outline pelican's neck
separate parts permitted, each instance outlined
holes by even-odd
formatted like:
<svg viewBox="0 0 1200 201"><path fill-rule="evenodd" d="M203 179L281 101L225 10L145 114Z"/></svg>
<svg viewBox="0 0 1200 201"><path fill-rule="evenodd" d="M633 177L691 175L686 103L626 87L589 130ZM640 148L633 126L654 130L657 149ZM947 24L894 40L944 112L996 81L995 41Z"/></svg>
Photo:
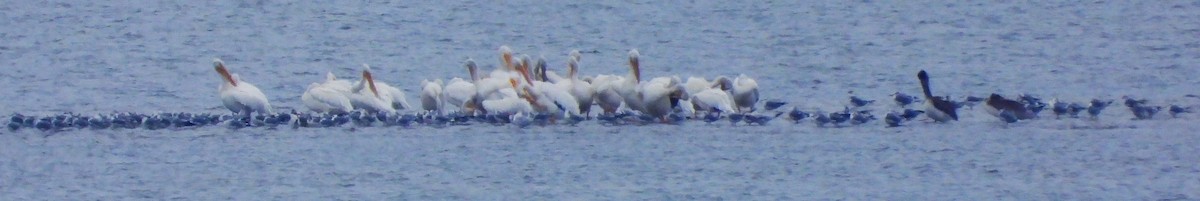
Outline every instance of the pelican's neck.
<svg viewBox="0 0 1200 201"><path fill-rule="evenodd" d="M502 65L498 67L500 67L507 71L512 72L510 71L515 71L515 67L513 64L513 57L512 52L510 48L506 46L502 46L500 47L501 59Z"/></svg>
<svg viewBox="0 0 1200 201"><path fill-rule="evenodd" d="M366 86L372 93L375 97L379 98L380 96L377 88L375 83L374 83L372 74L367 70L364 70L362 74Z"/></svg>
<svg viewBox="0 0 1200 201"><path fill-rule="evenodd" d="M722 90L731 90L733 85L731 80L726 77L722 76L715 79L710 87L711 88L718 88Z"/></svg>
<svg viewBox="0 0 1200 201"><path fill-rule="evenodd" d="M631 49L628 54L629 58L630 70L630 77L633 79L634 83L640 83L640 68L639 61L640 53L635 49Z"/></svg>
<svg viewBox="0 0 1200 201"><path fill-rule="evenodd" d="M217 62L216 61L214 69L220 75L225 82L223 83L234 87L236 87L238 83L237 84L238 80L224 67L223 63Z"/></svg>
<svg viewBox="0 0 1200 201"><path fill-rule="evenodd" d="M577 79L578 63L577 59L573 57L569 59L568 64L568 68L567 77L570 79Z"/></svg>
<svg viewBox="0 0 1200 201"><path fill-rule="evenodd" d="M477 67L474 61L470 59L466 62L466 67L471 77L472 83L476 83L479 79Z"/></svg>

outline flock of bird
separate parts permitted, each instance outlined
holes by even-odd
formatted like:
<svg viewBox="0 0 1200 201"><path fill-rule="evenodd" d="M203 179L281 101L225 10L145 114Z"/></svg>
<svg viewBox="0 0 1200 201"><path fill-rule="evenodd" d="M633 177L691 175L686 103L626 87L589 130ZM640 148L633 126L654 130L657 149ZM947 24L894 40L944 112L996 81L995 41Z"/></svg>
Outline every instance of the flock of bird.
<svg viewBox="0 0 1200 201"><path fill-rule="evenodd" d="M375 78L369 65L363 64L359 79L354 82L339 78L330 71L322 82L311 83L301 97L303 104L313 112L276 112L260 89L229 70L220 59L214 59L214 69L222 80L218 90L218 97L231 114L162 113L150 115L127 113L88 116L75 114L39 117L14 114L8 125L9 129L34 128L39 130L133 128L160 129L220 125L236 128L269 126L312 127L335 127L350 124L358 126L464 125L483 123L500 125L511 124L521 127L535 125L575 124L592 118L606 124L639 124L662 123L674 124L693 119L710 123L725 120L733 124L764 125L778 117L784 116L797 124L808 119L820 127L865 124L877 119L869 108L875 101L853 96L843 110L830 113L802 111L799 107L780 109L788 102L776 100L763 101L761 111L757 81L748 76L706 78L690 77L685 81L676 76L642 79L637 49L628 52L628 74L585 76L578 75L582 54L578 51L568 52L565 76L549 70L544 58L535 61L528 55L515 56L509 47L501 45L498 68L482 75L474 60L469 58L463 63L468 77L450 79L447 83L439 79L420 81L419 108L409 104L403 91ZM986 98L970 96L958 101L931 93L929 74L922 70L917 75L923 90L923 99L898 92L891 95L899 109L885 114L882 121L889 127L900 126L923 115L935 122L957 121L959 108L972 108L982 102L989 113L1006 123L1038 119L1040 112L1049 107L1056 117L1080 118L1079 114L1085 110L1091 119L1096 119L1113 100L1092 99L1088 104L1052 100L1048 103L1029 95L1021 95L1016 101L994 93ZM1164 107L1149 105L1146 100L1124 97L1126 105L1137 119L1150 119ZM1172 116L1190 112L1190 107L1171 105L1168 109ZM924 108L913 109L908 106L924 102ZM597 106L601 111L592 111Z"/></svg>

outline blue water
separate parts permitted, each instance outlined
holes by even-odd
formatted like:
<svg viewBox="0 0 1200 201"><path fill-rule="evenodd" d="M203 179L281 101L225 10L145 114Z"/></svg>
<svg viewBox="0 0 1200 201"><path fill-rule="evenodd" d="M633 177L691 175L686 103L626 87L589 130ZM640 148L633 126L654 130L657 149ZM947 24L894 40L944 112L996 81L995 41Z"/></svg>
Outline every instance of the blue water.
<svg viewBox="0 0 1200 201"><path fill-rule="evenodd" d="M757 78L765 98L785 100L806 110L830 112L843 108L850 94L882 102L872 107L880 117L896 108L887 101L891 92L920 93L914 74L920 69L930 70L936 94L953 96L1026 93L1077 102L1126 96L1150 99L1153 105L1197 105L1197 99L1184 96L1197 93L1200 57L1200 3L1135 1L1074 2L836 1L799 2L677 1L647 2L602 1L594 2L249 2L159 2L17 1L0 5L0 85L0 97L7 97L0 114L48 115L69 112L82 114L182 112L224 113L215 94L220 79L211 69L211 58L220 57L234 71L263 90L277 108L304 110L298 99L308 83L322 80L326 71L350 78L362 63L372 64L379 79L404 89L413 104L420 79L467 77L461 62L470 57L490 71L498 62L497 47L507 44L520 53L546 57L554 69L562 69L568 50L583 51L582 74L624 74L625 51L636 47L642 54L643 76L705 76L745 74ZM688 122L683 125L603 126L596 123L523 129L487 125L401 128L227 129L223 127L171 130L73 130L47 133L29 129L0 132L0 196L9 199L233 199L248 200L313 198L324 199L657 199L918 199L1200 199L1200 159L1196 156L1194 115L1134 122L1128 110L1118 104L1106 110L1100 121L1043 119L1007 125L977 108L962 111L961 121L943 125L921 121L902 128L885 128L882 122L839 128L820 128L811 123L795 125L780 121L764 126L733 126Z"/></svg>

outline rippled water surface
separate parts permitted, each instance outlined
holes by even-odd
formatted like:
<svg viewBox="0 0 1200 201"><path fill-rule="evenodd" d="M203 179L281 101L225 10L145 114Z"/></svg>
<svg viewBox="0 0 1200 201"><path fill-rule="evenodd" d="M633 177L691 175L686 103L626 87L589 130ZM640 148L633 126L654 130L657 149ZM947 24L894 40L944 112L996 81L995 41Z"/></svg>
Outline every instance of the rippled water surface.
<svg viewBox="0 0 1200 201"><path fill-rule="evenodd" d="M277 108L304 110L298 98L308 83L322 80L325 71L351 78L362 63L372 64L379 79L404 89L413 104L420 79L467 77L461 61L472 57L490 71L498 62L496 47L507 44L520 53L546 57L553 69L563 69L565 53L574 48L583 51L582 75L624 74L625 51L635 47L641 52L644 77L746 75L757 78L765 98L782 100L809 111L841 110L850 94L881 101L870 107L879 115L897 109L889 100L891 92L921 93L913 74L922 68L931 72L935 94L953 96L1026 93L1078 102L1127 96L1150 99L1152 104L1196 106L1200 72L1200 3L1143 1L961 2L954 1L756 2L683 1L505 2L273 2L263 1L167 2L15 1L0 5L0 96L6 97L0 114L52 115L66 112L89 114L120 112L225 112L215 94L220 78L211 70L211 58L218 57L245 80L259 86ZM604 126L592 121L575 126L532 127L492 126L267 129L255 128L232 130L221 127L157 130L70 130L50 133L29 129L0 131L0 197L15 200L140 199L237 200L352 199L358 200L429 199L573 199L658 200L889 199L896 200L963 199L1063 200L1200 199L1200 161L1195 114L1138 121L1120 103L1106 110L1099 121L1047 118L1007 125L979 109L964 109L961 122L937 124L922 120L900 128L885 128L881 122L830 129L778 120L764 127L687 122L682 125Z"/></svg>

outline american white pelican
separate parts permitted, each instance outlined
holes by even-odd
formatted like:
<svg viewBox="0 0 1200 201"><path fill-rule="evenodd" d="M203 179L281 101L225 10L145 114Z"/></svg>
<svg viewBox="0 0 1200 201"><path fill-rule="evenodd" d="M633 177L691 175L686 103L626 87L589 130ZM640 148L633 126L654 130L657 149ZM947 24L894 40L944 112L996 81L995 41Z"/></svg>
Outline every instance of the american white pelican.
<svg viewBox="0 0 1200 201"><path fill-rule="evenodd" d="M617 85L609 87L622 97L624 105L631 110L644 112L644 105L642 102L642 98L639 91L640 78L639 53L636 49L633 49L628 52L629 58L629 65L630 73L621 82L613 83Z"/></svg>
<svg viewBox="0 0 1200 201"><path fill-rule="evenodd" d="M518 94L515 90L519 83L516 79L508 79L509 87L497 90L496 94L496 98L484 100L480 103L481 107L490 114L512 114L533 112L531 102L536 102L532 96Z"/></svg>
<svg viewBox="0 0 1200 201"><path fill-rule="evenodd" d="M733 85L730 93L738 110L745 112L749 112L755 110L755 105L759 99L758 85L755 80L741 73L733 82Z"/></svg>
<svg viewBox="0 0 1200 201"><path fill-rule="evenodd" d="M315 112L322 113L347 113L353 110L353 107L348 97L342 92L318 83L311 83L301 98L303 103L310 109Z"/></svg>
<svg viewBox="0 0 1200 201"><path fill-rule="evenodd" d="M516 71L515 66L516 61L514 59L512 50L507 46L501 46L498 51L499 51L501 55L500 60L501 64L496 67L498 68L489 73L489 78L496 78L503 79L500 81L504 81L510 78L518 78L519 76Z"/></svg>
<svg viewBox="0 0 1200 201"><path fill-rule="evenodd" d="M331 72L327 72L325 82L320 84L323 86L337 91L344 94L348 94L351 93L351 89L353 88L353 84L347 80L339 79Z"/></svg>
<svg viewBox="0 0 1200 201"><path fill-rule="evenodd" d="M442 91L442 87L443 81L440 79L436 79L432 81L426 80L422 80L421 87L422 85L422 92L420 96L423 110L428 111L438 112L440 114L443 104Z"/></svg>
<svg viewBox="0 0 1200 201"><path fill-rule="evenodd" d="M458 78L451 79L446 85L443 90L443 97L445 102L458 108L462 111L468 113L473 113L476 106L471 102L476 93L475 81L476 83L479 79L477 73L477 67L474 61L468 58L465 65L470 75L470 79L469 81Z"/></svg>
<svg viewBox="0 0 1200 201"><path fill-rule="evenodd" d="M577 57L573 56L568 61L567 77L563 80L555 84L561 88L568 89L570 93L576 100L580 112L584 114L590 114L590 110L593 104L596 92L590 83L584 81L577 78L578 74L578 64ZM579 51L573 51L573 53L577 53Z"/></svg>
<svg viewBox="0 0 1200 201"><path fill-rule="evenodd" d="M601 108L603 113L608 114L613 114L618 110L624 100L618 92L617 87L624 82L624 78L619 76L607 75L598 75L591 82L595 92L594 99L595 104Z"/></svg>
<svg viewBox="0 0 1200 201"><path fill-rule="evenodd" d="M392 86L383 82L376 81L376 84L379 89L381 93L385 93L391 98L390 102L391 106L394 110L403 110L412 109L413 107L407 102L406 95L403 91L398 88Z"/></svg>
<svg viewBox="0 0 1200 201"><path fill-rule="evenodd" d="M547 69L547 64L544 57L538 59L535 66L536 72L538 71L537 80L545 82L554 83L559 83L564 81L568 78L559 75L555 72Z"/></svg>
<svg viewBox="0 0 1200 201"><path fill-rule="evenodd" d="M517 88L518 93L522 93L527 94L533 98L534 102L532 102L535 111L557 115L560 117L566 117L566 115L573 115L577 116L581 114L579 108L578 101L570 94L569 89L562 86L542 81L534 81L529 78L529 56L523 56L521 65L517 67L519 72L526 80L528 85L522 85Z"/></svg>
<svg viewBox="0 0 1200 201"><path fill-rule="evenodd" d="M692 95L691 101L696 107L698 112L699 111L727 113L735 112L732 97L725 91L719 88L711 87L700 91Z"/></svg>
<svg viewBox="0 0 1200 201"><path fill-rule="evenodd" d="M666 123L666 116L672 112L674 107L678 104L679 99L687 96L686 91L680 82L678 78L664 77L660 77L651 80L642 85L639 91L642 100L643 108L642 112L648 115L659 118Z"/></svg>
<svg viewBox="0 0 1200 201"><path fill-rule="evenodd" d="M929 84L929 78L927 74L923 69L917 74L926 99L925 103L926 107L925 114L930 118L938 122L946 122L952 120L958 121L958 118L956 112L956 107L951 103L941 97L936 97L932 95Z"/></svg>
<svg viewBox="0 0 1200 201"><path fill-rule="evenodd" d="M392 97L390 97L389 93L380 89L379 84L374 79L370 70L370 66L363 63L362 80L351 89L352 93L348 95L353 107L357 109L363 109L372 112L396 112L392 105Z"/></svg>
<svg viewBox="0 0 1200 201"><path fill-rule="evenodd" d="M709 82L705 78L692 76L688 78L684 84L686 89L689 94L696 94L702 91L712 88L713 83Z"/></svg>
<svg viewBox="0 0 1200 201"><path fill-rule="evenodd" d="M242 81L238 75L229 73L222 60L214 58L214 68L224 81L218 88L219 93L219 97L222 101L223 105L232 112L248 116L253 112L257 112L261 114L273 114L271 106L267 98L259 89L249 82Z"/></svg>

